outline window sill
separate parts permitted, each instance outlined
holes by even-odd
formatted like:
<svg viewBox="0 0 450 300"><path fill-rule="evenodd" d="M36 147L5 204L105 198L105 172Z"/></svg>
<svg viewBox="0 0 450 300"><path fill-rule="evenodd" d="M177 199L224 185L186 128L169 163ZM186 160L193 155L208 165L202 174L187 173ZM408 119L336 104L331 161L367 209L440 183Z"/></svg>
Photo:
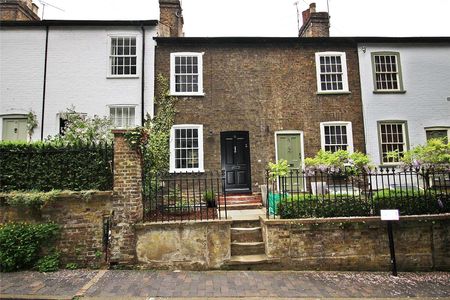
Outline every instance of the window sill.
<svg viewBox="0 0 450 300"><path fill-rule="evenodd" d="M315 93L317 94L315 95L344 95L351 94L351 92L349 91L319 91Z"/></svg>
<svg viewBox="0 0 450 300"><path fill-rule="evenodd" d="M170 168L169 173L181 174L198 173L203 173L206 171L203 169L181 169L179 170L175 169L171 169Z"/></svg>
<svg viewBox="0 0 450 300"><path fill-rule="evenodd" d="M141 77L138 75L121 75L117 76L109 75L105 78L110 79L137 79Z"/></svg>
<svg viewBox="0 0 450 300"><path fill-rule="evenodd" d="M205 93L171 93L170 96L179 97L204 97L205 95Z"/></svg>
<svg viewBox="0 0 450 300"><path fill-rule="evenodd" d="M380 90L381 91L374 90L373 93L376 94L405 94L406 92L406 90L397 90L399 91L392 90L388 90L384 91Z"/></svg>

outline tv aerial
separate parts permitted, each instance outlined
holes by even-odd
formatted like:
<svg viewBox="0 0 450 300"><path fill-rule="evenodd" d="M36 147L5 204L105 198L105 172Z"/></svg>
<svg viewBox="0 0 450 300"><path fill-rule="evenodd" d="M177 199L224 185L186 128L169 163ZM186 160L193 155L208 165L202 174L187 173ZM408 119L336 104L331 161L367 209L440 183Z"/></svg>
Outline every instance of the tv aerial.
<svg viewBox="0 0 450 300"><path fill-rule="evenodd" d="M42 0L38 0L42 5L42 16L41 18L43 21L44 17L45 7L48 6L54 8L63 12L65 12L65 10L50 3Z"/></svg>

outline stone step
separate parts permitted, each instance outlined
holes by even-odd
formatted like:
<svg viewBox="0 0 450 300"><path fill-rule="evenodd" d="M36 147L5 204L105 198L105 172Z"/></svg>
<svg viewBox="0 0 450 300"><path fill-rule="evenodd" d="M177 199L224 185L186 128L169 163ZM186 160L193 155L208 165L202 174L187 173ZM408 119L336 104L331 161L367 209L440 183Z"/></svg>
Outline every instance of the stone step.
<svg viewBox="0 0 450 300"><path fill-rule="evenodd" d="M248 228L242 227L244 228L231 228L231 242L236 242L240 243L245 242L262 242L263 240L261 227L246 227Z"/></svg>
<svg viewBox="0 0 450 300"><path fill-rule="evenodd" d="M268 257L264 254L257 254L253 255L239 255L231 256L229 262L227 263L229 266L238 265L247 265L264 264L269 262Z"/></svg>
<svg viewBox="0 0 450 300"><path fill-rule="evenodd" d="M222 266L222 269L227 270L280 270L281 267L279 259L271 259L264 255L261 254L257 255L246 255L232 256L228 262Z"/></svg>
<svg viewBox="0 0 450 300"><path fill-rule="evenodd" d="M261 254L265 255L265 246L263 242L232 242L231 245L231 255L233 256L254 255Z"/></svg>
<svg viewBox="0 0 450 300"><path fill-rule="evenodd" d="M259 220L233 220L232 223L231 228L251 228L260 227L261 225Z"/></svg>
<svg viewBox="0 0 450 300"><path fill-rule="evenodd" d="M228 204L227 202L227 210L241 210L254 209L258 209L262 208L262 204L260 203L241 204ZM224 209L224 205L220 206Z"/></svg>
<svg viewBox="0 0 450 300"><path fill-rule="evenodd" d="M245 195L227 195L226 198L227 206L232 205L253 205L258 207L262 206L262 200L261 195L255 195L247 194ZM219 203L224 206L225 199L222 195L219 199Z"/></svg>
<svg viewBox="0 0 450 300"><path fill-rule="evenodd" d="M263 203L261 201L253 200L231 200L227 199L227 205L240 204L259 204ZM223 201L219 201L220 205L224 205L225 202Z"/></svg>

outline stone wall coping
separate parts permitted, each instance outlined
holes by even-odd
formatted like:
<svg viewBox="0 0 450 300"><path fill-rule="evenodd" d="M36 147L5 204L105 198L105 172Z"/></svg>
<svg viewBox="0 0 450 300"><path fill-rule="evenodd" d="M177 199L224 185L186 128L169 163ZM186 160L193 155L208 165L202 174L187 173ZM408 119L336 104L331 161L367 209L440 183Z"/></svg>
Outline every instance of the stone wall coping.
<svg viewBox="0 0 450 300"><path fill-rule="evenodd" d="M87 199L88 201L93 200L100 200L98 201L109 200L113 195L113 191L62 191L56 195L56 199L61 198L67 201L74 200ZM7 202L3 200L8 193L0 193L0 206L8 206ZM90 193L85 193L88 192Z"/></svg>
<svg viewBox="0 0 450 300"><path fill-rule="evenodd" d="M300 224L323 223L350 223L373 222L382 222L380 218L381 217L373 216L371 217L346 217L324 218L316 218L294 219L268 219L264 217L260 217L260 221L264 224L269 225L281 225ZM422 221L443 220L450 219L450 213L446 213L444 214L418 215L400 216L400 221Z"/></svg>
<svg viewBox="0 0 450 300"><path fill-rule="evenodd" d="M90 198L99 198L110 197L113 195L113 191L63 191L57 195L58 198L80 198L87 197L84 195L88 194L85 192L88 192Z"/></svg>
<svg viewBox="0 0 450 300"><path fill-rule="evenodd" d="M172 227L187 226L208 225L217 225L215 224L222 225L230 224L234 221L230 219L226 219L228 220L212 220L190 221L179 221L157 222L159 223L154 222L138 223L133 226L137 229L156 228L163 227Z"/></svg>

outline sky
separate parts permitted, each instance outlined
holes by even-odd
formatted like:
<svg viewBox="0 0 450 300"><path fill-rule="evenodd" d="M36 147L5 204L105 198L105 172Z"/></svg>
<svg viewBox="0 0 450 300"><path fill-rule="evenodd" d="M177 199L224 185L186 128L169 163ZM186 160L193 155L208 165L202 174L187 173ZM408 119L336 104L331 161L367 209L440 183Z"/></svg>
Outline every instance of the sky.
<svg viewBox="0 0 450 300"><path fill-rule="evenodd" d="M316 0L317 6L317 11L325 11L329 8L331 26L330 31L330 36L450 36L450 0L327 0ZM300 14L300 26L301 22L301 11L306 10L311 1L303 0L182 0L185 36L203 36L207 37L220 36L256 36L293 37L297 36L297 12L295 2L297 1ZM79 19L146 20L159 18L158 0L45 0L45 2L63 9L62 11L46 5L44 15L44 19ZM42 14L42 4L37 0L32 0L39 6Z"/></svg>

